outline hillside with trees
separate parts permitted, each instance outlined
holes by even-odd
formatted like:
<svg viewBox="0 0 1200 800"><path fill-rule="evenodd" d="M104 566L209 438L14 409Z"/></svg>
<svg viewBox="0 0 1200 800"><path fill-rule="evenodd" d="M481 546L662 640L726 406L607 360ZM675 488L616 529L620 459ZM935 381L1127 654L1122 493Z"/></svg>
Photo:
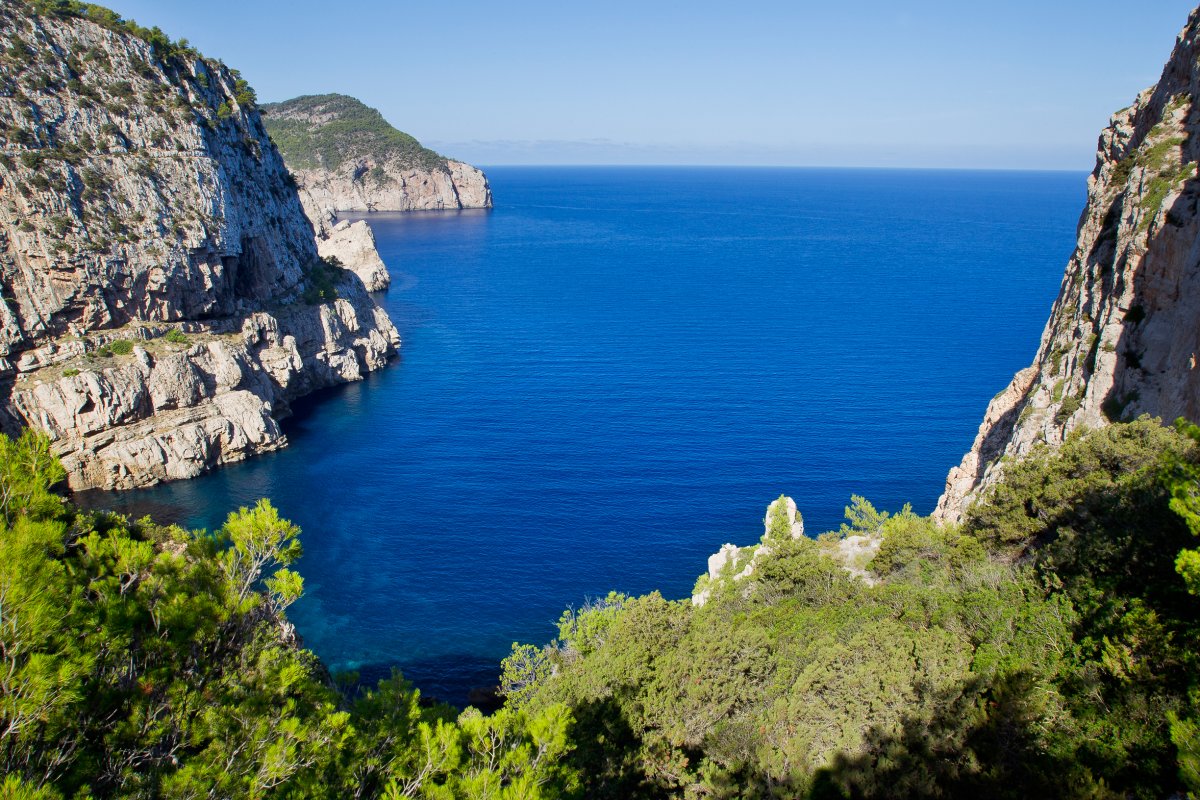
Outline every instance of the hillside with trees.
<svg viewBox="0 0 1200 800"><path fill-rule="evenodd" d="M1200 428L1142 420L1071 438L1058 452L1041 451L1014 467L962 526L942 526L907 509L890 515L857 498L842 529L814 540L783 535L784 518L763 539L770 549L748 577L720 576L706 602L617 595L563 615L557 642L516 647L504 666L505 707L490 716L427 703L399 675L364 688L350 675L333 675L298 641L285 610L302 593L303 579L290 566L300 552L299 532L265 501L233 512L218 532L191 531L75 509L52 491L64 475L42 436L0 439L0 747L7 797L649 797L1165 797L1200 791L1197 540L1200 529ZM878 553L856 574L837 558L836 543L850 536L881 537Z"/></svg>

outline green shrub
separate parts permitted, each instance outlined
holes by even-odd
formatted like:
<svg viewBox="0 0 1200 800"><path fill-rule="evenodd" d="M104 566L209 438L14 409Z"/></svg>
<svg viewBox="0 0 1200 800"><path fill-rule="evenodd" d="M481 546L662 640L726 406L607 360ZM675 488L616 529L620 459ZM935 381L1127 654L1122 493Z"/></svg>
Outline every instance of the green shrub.
<svg viewBox="0 0 1200 800"><path fill-rule="evenodd" d="M253 107L257 101L257 97L255 91L250 86L247 81L239 77L235 81L234 91L235 93L234 98L239 105L248 108Z"/></svg>
<svg viewBox="0 0 1200 800"><path fill-rule="evenodd" d="M80 370L76 368L67 368L62 373L64 377L72 377L76 376L80 374Z"/></svg>
<svg viewBox="0 0 1200 800"><path fill-rule="evenodd" d="M132 85L129 81L116 81L107 87L110 94L122 100L128 101L134 99L134 91Z"/></svg>
<svg viewBox="0 0 1200 800"><path fill-rule="evenodd" d="M178 344L186 344L189 340L188 336L181 330L177 328L172 328L166 333L164 337L167 342Z"/></svg>
<svg viewBox="0 0 1200 800"><path fill-rule="evenodd" d="M124 339L120 339L113 342L108 346L112 354L117 355L128 355L132 353L134 348L134 344L132 341Z"/></svg>
<svg viewBox="0 0 1200 800"><path fill-rule="evenodd" d="M1065 421L1081 407L1081 397L1074 395L1065 397L1056 415L1056 420L1060 425Z"/></svg>
<svg viewBox="0 0 1200 800"><path fill-rule="evenodd" d="M312 262L306 270L306 287L303 293L303 300L310 305L314 305L331 302L338 298L338 293L336 287L344 278L345 272L340 262L335 258L319 259Z"/></svg>

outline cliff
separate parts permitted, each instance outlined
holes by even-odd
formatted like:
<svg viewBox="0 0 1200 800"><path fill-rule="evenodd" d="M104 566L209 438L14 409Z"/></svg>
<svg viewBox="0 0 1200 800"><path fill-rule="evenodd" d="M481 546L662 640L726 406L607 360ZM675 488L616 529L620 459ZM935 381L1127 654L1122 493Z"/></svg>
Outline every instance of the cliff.
<svg viewBox="0 0 1200 800"><path fill-rule="evenodd" d="M3 427L37 426L50 433L73 488L138 486L183 477L286 444L277 422L292 399L315 389L354 379L384 364L400 343L395 328L358 279L321 261L295 188L261 121L252 91L236 72L97 6L0 1L0 394L4 401Z"/></svg>
<svg viewBox="0 0 1200 800"><path fill-rule="evenodd" d="M1194 99L1200 96L1199 36L1200 10L1196 10L1187 23L1157 85L1139 94L1133 105L1115 114L1099 139L1096 166L1088 181L1088 199L1078 226L1078 240L1032 365L1018 373L1007 387L991 401L972 448L950 473L935 515L955 522L980 491L994 484L1003 468L1003 458L1023 456L1039 443L1058 445L1072 430L1101 426L1147 413L1169 422L1180 416L1200 420L1200 215L1196 209L1200 192L1196 164L1200 156L1200 113Z"/></svg>
<svg viewBox="0 0 1200 800"><path fill-rule="evenodd" d="M348 96L332 94L297 98L263 107L268 132L279 148L298 185L301 198L319 236L324 233L337 212L397 211L490 208L493 202L486 176L475 167L445 158L421 146L417 140L389 125L379 112Z"/></svg>

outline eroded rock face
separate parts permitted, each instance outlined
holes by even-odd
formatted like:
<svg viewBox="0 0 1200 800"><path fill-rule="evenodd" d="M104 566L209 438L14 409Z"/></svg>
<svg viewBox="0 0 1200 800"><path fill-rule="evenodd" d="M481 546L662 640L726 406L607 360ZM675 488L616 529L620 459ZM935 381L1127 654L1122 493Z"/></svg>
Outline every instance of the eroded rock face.
<svg viewBox="0 0 1200 800"><path fill-rule="evenodd" d="M425 169L387 161L380 163L368 156L347 161L334 170L318 169L293 169L301 199L318 235L331 224L338 212L410 211L454 210L492 207L491 188L483 172L462 162L448 161L444 166Z"/></svg>
<svg viewBox="0 0 1200 800"><path fill-rule="evenodd" d="M951 470L935 515L956 522L980 491L996 483L1006 457L1020 457L1040 443L1057 445L1073 430L1151 414L1169 422L1180 416L1200 420L1200 223L1197 162L1200 157L1200 110L1194 102L1200 95L1199 9L1186 25L1157 85L1141 93L1132 106L1116 114L1099 139L1096 168L1089 179L1087 203L1078 227L1078 241L1032 365L1016 375L1010 385L991 401L971 451Z"/></svg>
<svg viewBox="0 0 1200 800"><path fill-rule="evenodd" d="M386 363L399 342L395 327L352 274L339 282L336 301L310 306L304 299L318 253L296 192L254 106L253 95L234 72L187 50L164 51L128 33L75 17L39 16L23 3L0 0L0 122L0 377L6 430L29 424L47 430L69 471L71 488L138 486L197 474L211 467L284 445L277 421L293 398L321 387L359 378Z"/></svg>
<svg viewBox="0 0 1200 800"><path fill-rule="evenodd" d="M344 267L354 272L363 283L368 291L380 291L386 289L390 282L390 275L377 250L372 230L365 221L352 222L345 220L331 227L325 237L316 239L319 255L324 258L335 258Z"/></svg>

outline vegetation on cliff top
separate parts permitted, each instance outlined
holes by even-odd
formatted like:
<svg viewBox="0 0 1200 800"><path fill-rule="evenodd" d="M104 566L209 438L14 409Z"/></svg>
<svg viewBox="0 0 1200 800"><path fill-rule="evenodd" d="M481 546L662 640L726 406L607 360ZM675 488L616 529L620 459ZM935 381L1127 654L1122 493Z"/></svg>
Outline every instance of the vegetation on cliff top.
<svg viewBox="0 0 1200 800"><path fill-rule="evenodd" d="M74 18L85 19L112 30L130 34L150 44L157 56L165 61L175 57L189 58L195 60L202 56L185 40L174 41L157 26L146 28L131 20L126 19L116 12L100 5L74 0L24 0L25 4L38 13L64 18Z"/></svg>
<svg viewBox="0 0 1200 800"><path fill-rule="evenodd" d="M333 171L349 160L365 158L373 161L378 165L394 161L406 167L430 170L445 168L446 158L424 147L413 137L392 127L378 111L349 96L337 94L300 96L280 103L265 104L262 108L267 131L291 169L310 169L323 168Z"/></svg>

